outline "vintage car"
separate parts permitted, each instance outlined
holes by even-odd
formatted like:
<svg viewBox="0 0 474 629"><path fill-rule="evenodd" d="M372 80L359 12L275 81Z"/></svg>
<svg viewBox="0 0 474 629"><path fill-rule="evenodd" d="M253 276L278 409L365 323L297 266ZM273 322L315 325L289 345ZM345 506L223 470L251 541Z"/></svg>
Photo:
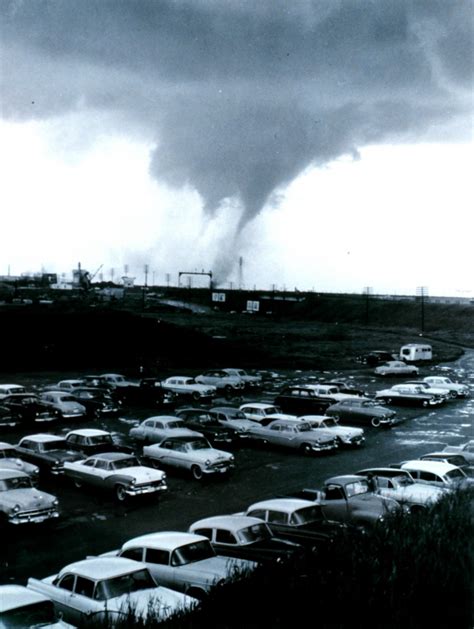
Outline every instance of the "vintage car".
<svg viewBox="0 0 474 629"><path fill-rule="evenodd" d="M75 461L84 458L78 453L68 449L65 439L55 435L40 433L23 437L15 448L21 458L38 466L41 472L46 472L55 475L64 473L64 463L67 461Z"/></svg>
<svg viewBox="0 0 474 629"><path fill-rule="evenodd" d="M5 469L0 469L0 514L1 522L15 525L21 524L39 523L59 517L58 502L55 496L38 490L34 487L30 478L25 472Z"/></svg>
<svg viewBox="0 0 474 629"><path fill-rule="evenodd" d="M245 512L247 516L258 518L267 523L274 535L280 538L296 542L311 550L317 550L332 540L342 525L338 523L327 520L322 511L321 506L312 501L295 498L277 498L258 502L249 506Z"/></svg>
<svg viewBox="0 0 474 629"><path fill-rule="evenodd" d="M311 390L320 398L327 400L332 404L342 400L354 397L353 395L346 393L340 392L338 387L333 384L328 384L317 383L313 384L305 384L299 385Z"/></svg>
<svg viewBox="0 0 474 629"><path fill-rule="evenodd" d="M201 436L201 433L188 429L183 420L173 416L155 416L145 420L137 426L132 428L129 432L130 437L147 444L161 442L165 438L169 437L190 436Z"/></svg>
<svg viewBox="0 0 474 629"><path fill-rule="evenodd" d="M62 620L56 610L52 601L47 597L21 585L5 584L7 585L0 585L0 628L5 629L37 628L46 629L74 629L74 626L67 623Z"/></svg>
<svg viewBox="0 0 474 629"><path fill-rule="evenodd" d="M13 394L27 393L26 388L20 385L14 384L0 384L0 403L6 397Z"/></svg>
<svg viewBox="0 0 474 629"><path fill-rule="evenodd" d="M185 376L171 376L161 382L162 387L180 397L191 397L193 400L198 401L202 399L211 398L215 396L217 390L215 386L200 384L196 382L194 378Z"/></svg>
<svg viewBox="0 0 474 629"><path fill-rule="evenodd" d="M66 566L57 574L41 579L29 578L27 584L28 588L51 599L67 621L82 626L89 621L97 623L105 623L109 626L124 620L131 611L144 627L147 615L152 612L153 618L163 620L179 610L191 610L198 604L197 600L170 589L157 585L146 566L138 562L123 558L113 557L99 557L82 560Z"/></svg>
<svg viewBox="0 0 474 629"><path fill-rule="evenodd" d="M456 453L452 453L440 451L436 451L434 452L430 452L418 457L420 460L437 461L441 461L453 465L462 469L469 477L471 474L472 467L470 462L462 454Z"/></svg>
<svg viewBox="0 0 474 629"><path fill-rule="evenodd" d="M348 382L344 380L332 379L326 382L321 383L326 384L338 387L337 388L340 393L348 394L352 397L357 396L362 396L366 394L364 390L359 387L355 386L352 382Z"/></svg>
<svg viewBox="0 0 474 629"><path fill-rule="evenodd" d="M374 350L366 354L357 357L357 361L363 364L370 366L374 366L379 365L388 361L392 361L397 357L396 353L384 350Z"/></svg>
<svg viewBox="0 0 474 629"><path fill-rule="evenodd" d="M0 468L24 472L29 475L34 485L38 483L39 471L39 467L30 463L26 462L19 458L16 450L13 445L5 442L0 442Z"/></svg>
<svg viewBox="0 0 474 629"><path fill-rule="evenodd" d="M282 409L286 413L291 413L296 415L315 414L323 414L331 403L331 399L323 398L318 395L311 389L305 386L295 386L285 387L275 399L274 403Z"/></svg>
<svg viewBox="0 0 474 629"><path fill-rule="evenodd" d="M418 375L419 371L418 367L412 365L408 365L402 361L394 361L392 360L382 365L378 366L374 369L374 374L381 376L397 376L414 375Z"/></svg>
<svg viewBox="0 0 474 629"><path fill-rule="evenodd" d="M58 420L61 417L59 411L42 402L40 398L35 393L14 393L3 398L1 403L20 417L23 423L35 422L36 423L47 423Z"/></svg>
<svg viewBox="0 0 474 629"><path fill-rule="evenodd" d="M112 396L107 389L103 389L94 387L85 387L81 386L74 389L71 393L72 397L78 402L85 407L88 416L94 418L117 416L120 410L120 404L114 400Z"/></svg>
<svg viewBox="0 0 474 629"><path fill-rule="evenodd" d="M45 391L40 394L40 400L50 407L59 411L61 417L67 419L80 419L86 417L86 408L75 399L70 393L61 391Z"/></svg>
<svg viewBox="0 0 474 629"><path fill-rule="evenodd" d="M85 456L89 456L103 452L111 452L134 453L133 448L116 442L111 433L103 430L86 428L70 431L65 435L65 439L68 449L79 451Z"/></svg>
<svg viewBox="0 0 474 629"><path fill-rule="evenodd" d="M243 389L245 388L245 382L238 376L229 375L226 371L218 369L212 369L214 370L209 370L195 377L195 382L202 384L215 386L218 391L224 391L228 394L236 393L241 394Z"/></svg>
<svg viewBox="0 0 474 629"><path fill-rule="evenodd" d="M456 453L461 455L472 465L474 465L474 440L471 440L458 446L446 446L443 450L443 452L448 453Z"/></svg>
<svg viewBox="0 0 474 629"><path fill-rule="evenodd" d="M236 557L264 564L276 566L301 561L305 551L300 544L274 536L269 526L260 519L243 515L237 514L210 517L194 522L189 528L189 532L206 537L210 540L215 550L218 554L230 557Z"/></svg>
<svg viewBox="0 0 474 629"><path fill-rule="evenodd" d="M429 384L438 388L446 389L453 394L453 397L469 397L470 393L470 389L467 385L455 382L452 381L449 377L443 376L428 376L422 379Z"/></svg>
<svg viewBox="0 0 474 629"><path fill-rule="evenodd" d="M0 405L0 428L12 428L18 426L22 424L22 419L20 415L16 412L6 406Z"/></svg>
<svg viewBox="0 0 474 629"><path fill-rule="evenodd" d="M113 492L118 501L123 502L128 498L148 494L159 494L167 490L166 475L163 471L142 465L135 455L117 452L103 452L91 456L84 460L64 463L64 469L65 475L73 480L75 486L79 488L85 485L90 485L96 488Z"/></svg>
<svg viewBox="0 0 474 629"><path fill-rule="evenodd" d="M209 413L206 409L192 408L184 408L176 412L176 416L183 420L186 426L190 429L198 432L205 436L211 444L220 447L228 447L234 443L234 433L230 429L223 426L213 414Z"/></svg>
<svg viewBox="0 0 474 629"><path fill-rule="evenodd" d="M435 407L445 403L445 398L440 395L426 392L424 388L415 384L398 384L386 389L375 392L375 400L381 402L381 401L389 405Z"/></svg>
<svg viewBox="0 0 474 629"><path fill-rule="evenodd" d="M221 371L223 371L230 376L237 377L241 379L244 383L246 389L254 389L260 387L262 384L262 380L261 376L252 375L248 374L245 370L241 369L233 368L225 368Z"/></svg>
<svg viewBox="0 0 474 629"><path fill-rule="evenodd" d="M206 537L185 532L166 531L147 534L125 542L119 551L113 551L101 556L118 556L141 562L145 564L156 581L162 585L185 593L197 599L202 599L215 587L232 580L236 580L240 576L245 577L258 567L256 563L247 560L222 556L217 555L212 545Z"/></svg>
<svg viewBox="0 0 474 629"><path fill-rule="evenodd" d="M70 393L76 389L85 385L81 379L65 379L67 380L62 380L52 387L56 390L66 391Z"/></svg>
<svg viewBox="0 0 474 629"><path fill-rule="evenodd" d="M371 527L384 520L386 516L397 511L401 508L399 503L391 498L380 496L374 493L366 477L355 475L341 475L327 479L322 490L305 489L292 493L294 497L312 500L320 504L324 516L329 520L357 526L363 528Z"/></svg>
<svg viewBox="0 0 474 629"><path fill-rule="evenodd" d="M375 492L382 496L396 500L399 504L408 506L411 512L420 511L434 504L445 495L445 490L439 487L432 486L414 481L409 472L398 469L381 467L383 468L369 468L358 471L356 475L365 477L373 480Z"/></svg>
<svg viewBox="0 0 474 629"><path fill-rule="evenodd" d="M450 489L457 489L472 488L474 484L474 479L468 477L464 471L458 467L442 461L420 460L414 460L404 461L399 465L400 469L408 471L415 481L432 484L438 486Z"/></svg>
<svg viewBox="0 0 474 629"><path fill-rule="evenodd" d="M196 436L189 435L165 438L161 443L143 447L143 456L157 464L189 471L196 480L201 480L204 476L227 473L234 468L234 456L227 452L213 448L203 436L196 432Z"/></svg>
<svg viewBox="0 0 474 629"><path fill-rule="evenodd" d="M213 407L207 412L216 419L226 428L232 431L233 434L239 439L247 439L249 436L249 431L254 425L254 423L246 417L245 413L239 409L234 407Z"/></svg>
<svg viewBox="0 0 474 629"><path fill-rule="evenodd" d="M438 396L442 398L446 401L455 396L450 393L447 389L438 388L422 380L411 380L413 381L408 381L404 384L414 385L420 387L427 393Z"/></svg>
<svg viewBox="0 0 474 629"><path fill-rule="evenodd" d="M312 429L323 429L329 434L334 436L338 442L338 446L361 446L365 442L364 429L351 426L341 426L336 418L328 416L312 415L306 415L299 417L299 420L310 423Z"/></svg>
<svg viewBox="0 0 474 629"><path fill-rule="evenodd" d="M138 386L138 383L127 379L126 377L121 374L109 373L99 375L101 380L108 385L111 389L119 389L119 390Z"/></svg>
<svg viewBox="0 0 474 629"><path fill-rule="evenodd" d="M265 420L266 416L271 414L283 412L280 407L273 404L253 402L242 404L238 409L243 412L246 418L254 422L261 422Z"/></svg>
<svg viewBox="0 0 474 629"><path fill-rule="evenodd" d="M383 406L372 400L361 398L352 398L332 405L326 410L325 415L338 419L341 423L354 423L376 427L391 427L395 422L396 412Z"/></svg>
<svg viewBox="0 0 474 629"><path fill-rule="evenodd" d="M275 420L265 426L256 423L250 432L252 439L263 443L268 444L295 449L304 454L310 454L318 452L327 452L336 450L338 446L337 440L334 436L325 434L321 435L312 429L310 423L297 421L290 419Z"/></svg>
<svg viewBox="0 0 474 629"><path fill-rule="evenodd" d="M123 399L126 404L152 407L170 405L173 401L174 394L163 387L160 379L152 377L147 377L140 380L137 387L132 387L126 390L126 395L123 396Z"/></svg>

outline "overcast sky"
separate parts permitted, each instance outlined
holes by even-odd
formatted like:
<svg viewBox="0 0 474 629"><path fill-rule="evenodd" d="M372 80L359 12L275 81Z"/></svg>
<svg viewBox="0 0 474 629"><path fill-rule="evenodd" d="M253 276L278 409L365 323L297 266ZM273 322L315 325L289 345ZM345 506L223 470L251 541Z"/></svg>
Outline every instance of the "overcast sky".
<svg viewBox="0 0 474 629"><path fill-rule="evenodd" d="M0 195L0 274L43 270L69 273L79 260L92 273L101 265L104 279L121 276L126 268L142 282L144 265L149 264L149 281L164 284L167 272L176 283L178 271L211 270L223 287L239 281L239 256L243 258L242 274L244 286L360 292L367 286L380 293L415 293L417 286L427 286L430 294L474 295L473 268L472 116L473 112L473 4L466 0L258 0L1 0L0 5L1 50Z"/></svg>

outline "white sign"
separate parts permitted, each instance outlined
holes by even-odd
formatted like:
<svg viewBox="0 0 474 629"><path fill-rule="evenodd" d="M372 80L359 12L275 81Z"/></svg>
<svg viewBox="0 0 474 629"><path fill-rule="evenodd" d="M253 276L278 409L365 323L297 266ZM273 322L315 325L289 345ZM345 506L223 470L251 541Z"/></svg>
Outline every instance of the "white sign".
<svg viewBox="0 0 474 629"><path fill-rule="evenodd" d="M225 302L226 294L224 293L212 293L212 301L217 302Z"/></svg>
<svg viewBox="0 0 474 629"><path fill-rule="evenodd" d="M249 311L258 312L260 303L259 301L247 301L247 308L246 306L247 311Z"/></svg>

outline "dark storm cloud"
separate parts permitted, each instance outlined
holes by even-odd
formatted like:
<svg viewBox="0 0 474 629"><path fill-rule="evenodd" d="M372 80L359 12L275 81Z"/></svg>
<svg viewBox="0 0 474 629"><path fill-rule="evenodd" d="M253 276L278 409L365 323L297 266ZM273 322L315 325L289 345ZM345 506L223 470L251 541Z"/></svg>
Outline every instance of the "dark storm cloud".
<svg viewBox="0 0 474 629"><path fill-rule="evenodd" d="M273 193L311 164L319 164L370 143L431 138L450 120L468 115L472 74L472 18L470 1L303 0L299 2L243 1L52 0L1 2L3 55L2 110L7 119L43 118L73 111L101 109L121 118L122 130L138 128L157 144L151 167L155 177L175 186L192 186L200 192L210 212L226 197L238 199L242 205L241 226L257 214Z"/></svg>

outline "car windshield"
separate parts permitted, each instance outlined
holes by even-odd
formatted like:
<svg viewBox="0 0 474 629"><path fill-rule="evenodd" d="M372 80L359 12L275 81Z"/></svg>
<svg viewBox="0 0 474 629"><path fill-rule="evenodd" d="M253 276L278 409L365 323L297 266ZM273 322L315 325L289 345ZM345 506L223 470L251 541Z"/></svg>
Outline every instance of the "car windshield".
<svg viewBox="0 0 474 629"><path fill-rule="evenodd" d="M295 427L296 431L301 432L307 432L312 430L311 426L309 423L305 422L301 422L301 423L296 425Z"/></svg>
<svg viewBox="0 0 474 629"><path fill-rule="evenodd" d="M157 587L148 570L142 569L109 579L98 582L95 589L94 596L95 600L106 600L121 596L136 591L155 588Z"/></svg>
<svg viewBox="0 0 474 629"><path fill-rule="evenodd" d="M180 566L214 557L215 553L210 541L202 541L196 542L185 545L178 548L172 553L171 562L171 566Z"/></svg>
<svg viewBox="0 0 474 629"><path fill-rule="evenodd" d="M365 401L360 404L363 407L373 407L377 405L377 403L373 401Z"/></svg>
<svg viewBox="0 0 474 629"><path fill-rule="evenodd" d="M65 442L63 439L53 440L41 443L41 451L45 452L48 451L52 451L62 449L66 446Z"/></svg>
<svg viewBox="0 0 474 629"><path fill-rule="evenodd" d="M0 449L0 458L15 458L18 456L17 455L16 451L12 448L7 448L3 449Z"/></svg>
<svg viewBox="0 0 474 629"><path fill-rule="evenodd" d="M243 411L236 411L231 414L227 415L227 420L231 421L234 420L239 420L246 419L246 417Z"/></svg>
<svg viewBox="0 0 474 629"><path fill-rule="evenodd" d="M113 469L117 470L127 468L129 467L140 466L140 462L139 461L136 457L132 456L125 458L114 461L112 465Z"/></svg>
<svg viewBox="0 0 474 629"><path fill-rule="evenodd" d="M314 522L320 522L323 518L320 506L312 506L299 509L291 514L290 519L290 525L300 526Z"/></svg>
<svg viewBox="0 0 474 629"><path fill-rule="evenodd" d="M187 443L187 450L190 451L206 449L210 448L210 446L208 442L204 439L197 439Z"/></svg>
<svg viewBox="0 0 474 629"><path fill-rule="evenodd" d="M267 524L263 523L258 523L242 529L237 532L237 536L240 543L244 545L268 539L272 537L272 533Z"/></svg>
<svg viewBox="0 0 474 629"><path fill-rule="evenodd" d="M345 488L347 496L350 497L368 492L368 484L366 480L362 480L347 484Z"/></svg>
<svg viewBox="0 0 474 629"><path fill-rule="evenodd" d="M22 629L26 627L39 627L43 625L52 625L57 622L57 617L53 603L49 601L40 602L24 606L4 612L0 615L0 629Z"/></svg>
<svg viewBox="0 0 474 629"><path fill-rule="evenodd" d="M266 415L272 414L276 414L280 412L280 411L279 407L272 406L263 409L263 413Z"/></svg>
<svg viewBox="0 0 474 629"><path fill-rule="evenodd" d="M74 402L76 401L74 397L69 395L64 395L66 396L62 396L58 397L58 401L62 403L63 402Z"/></svg>
<svg viewBox="0 0 474 629"><path fill-rule="evenodd" d="M31 481L29 477L25 477L21 476L22 477L16 477L4 479L0 480L0 492L18 489L27 488L31 488L32 486Z"/></svg>
<svg viewBox="0 0 474 629"><path fill-rule="evenodd" d="M393 481L400 486L406 486L414 484L414 480L404 475L400 475L402 476L397 476L393 478Z"/></svg>
<svg viewBox="0 0 474 629"><path fill-rule="evenodd" d="M329 419L324 419L320 424L321 427L331 428L334 427L339 427L338 424L338 423L335 419L331 418L327 418Z"/></svg>

